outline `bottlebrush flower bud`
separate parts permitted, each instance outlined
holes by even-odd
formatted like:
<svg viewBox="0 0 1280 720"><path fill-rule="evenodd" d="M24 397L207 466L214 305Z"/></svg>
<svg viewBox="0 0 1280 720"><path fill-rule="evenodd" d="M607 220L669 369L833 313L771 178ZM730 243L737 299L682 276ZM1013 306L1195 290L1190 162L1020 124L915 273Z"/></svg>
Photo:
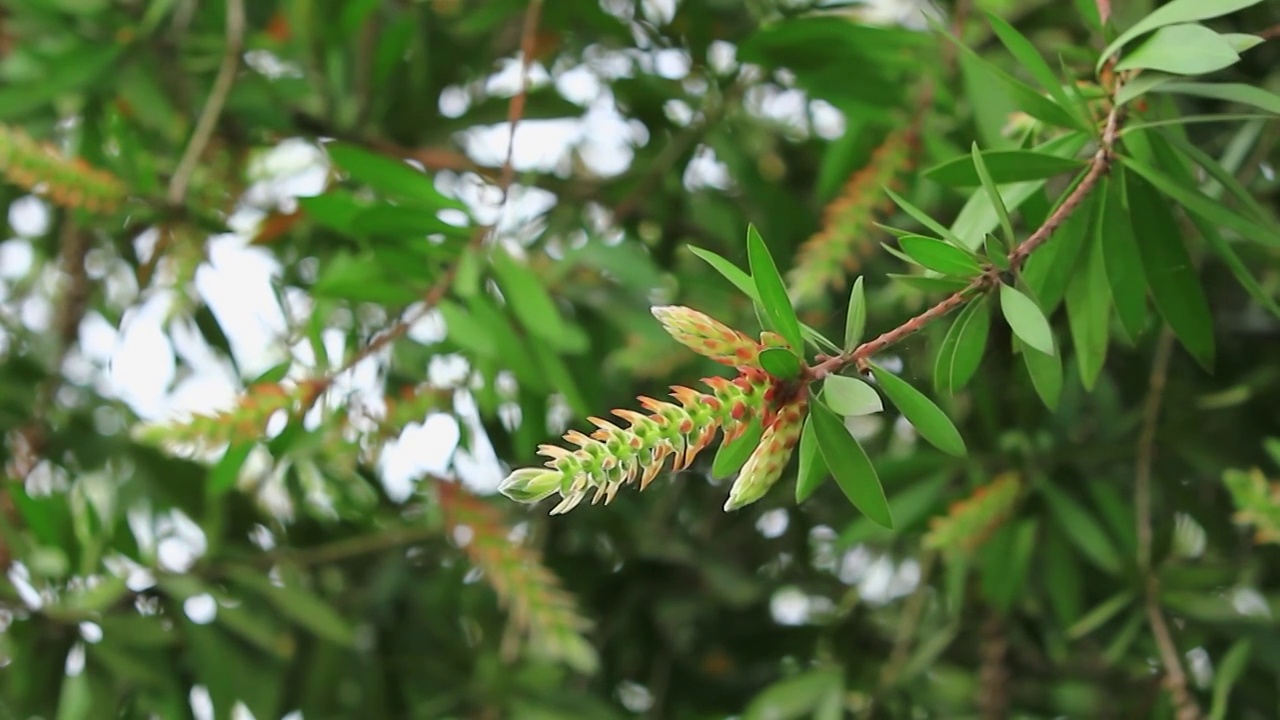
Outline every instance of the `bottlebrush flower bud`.
<svg viewBox="0 0 1280 720"><path fill-rule="evenodd" d="M652 308L651 312L674 339L696 352L723 364L735 367L744 366L755 367L760 348L757 343L744 334L698 311L682 306L662 306Z"/></svg>
<svg viewBox="0 0 1280 720"><path fill-rule="evenodd" d="M794 401L783 407L778 413L775 420L766 428L757 447L746 462L730 490L729 497L724 507L726 511L736 510L760 500L778 480L790 457L798 440L806 413L807 398L802 394Z"/></svg>
<svg viewBox="0 0 1280 720"><path fill-rule="evenodd" d="M612 413L629 425L625 428L602 418L589 419L596 428L590 435L571 429L564 437L574 448L546 445L539 447L539 454L549 459L544 468L525 468L514 471L502 484L499 490L513 500L532 503L558 491L563 500L550 512L557 514L572 510L590 494L593 502L610 502L623 485L639 480L641 491L657 476L670 456L674 470L686 469L713 440L719 430L727 440L738 436L763 410L771 379L760 369L742 368L737 379L708 378L703 381L713 392L707 393L680 386L673 387L672 402L643 397L639 399L647 414L621 408Z"/></svg>
<svg viewBox="0 0 1280 720"><path fill-rule="evenodd" d="M560 490L562 477L560 473L553 470L535 467L517 469L507 476L499 486L499 491L513 500L526 503L535 503Z"/></svg>

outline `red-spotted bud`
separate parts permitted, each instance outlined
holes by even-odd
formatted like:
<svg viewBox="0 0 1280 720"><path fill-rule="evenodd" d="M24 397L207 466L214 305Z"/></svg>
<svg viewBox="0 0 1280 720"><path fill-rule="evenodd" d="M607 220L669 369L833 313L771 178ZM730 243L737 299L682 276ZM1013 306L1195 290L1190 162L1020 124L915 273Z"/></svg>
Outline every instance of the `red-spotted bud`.
<svg viewBox="0 0 1280 720"><path fill-rule="evenodd" d="M807 399L802 395L780 410L775 420L765 430L757 447L744 465L732 487L724 509L730 512L760 500L778 480L790 457L798 440L806 413Z"/></svg>
<svg viewBox="0 0 1280 720"><path fill-rule="evenodd" d="M746 335L698 311L682 306L652 307L652 313L674 339L694 351L723 364L736 367L743 366L755 366L760 348L758 344Z"/></svg>

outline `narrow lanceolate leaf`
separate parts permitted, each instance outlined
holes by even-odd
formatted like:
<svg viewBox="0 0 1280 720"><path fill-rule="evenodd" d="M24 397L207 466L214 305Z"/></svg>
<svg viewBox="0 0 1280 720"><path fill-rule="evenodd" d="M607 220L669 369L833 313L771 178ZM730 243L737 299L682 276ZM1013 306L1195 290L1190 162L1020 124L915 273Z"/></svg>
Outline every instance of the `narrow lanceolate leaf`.
<svg viewBox="0 0 1280 720"><path fill-rule="evenodd" d="M998 186L987 169L984 160L976 142L971 145L971 158L984 190L987 194L997 215L1006 242L1012 242L1014 237L1010 215L999 190Z"/></svg>
<svg viewBox="0 0 1280 720"><path fill-rule="evenodd" d="M468 493L455 483L438 483L439 501L450 536L459 537L452 530L463 525L470 529L470 539L462 549L473 564L484 572L484 577L508 611L519 630L526 635L528 652L560 661L581 672L592 673L598 668L598 659L594 648L582 635L591 625L577 610L574 598L561 588L558 578L543 564L538 552L510 540L510 529L496 509Z"/></svg>
<svg viewBox="0 0 1280 720"><path fill-rule="evenodd" d="M1087 390L1092 390L1105 362L1109 341L1109 322L1111 314L1111 301L1102 248L1095 233L1091 242L1085 249L1085 254L1067 289L1066 298L1067 315L1082 383Z"/></svg>
<svg viewBox="0 0 1280 720"><path fill-rule="evenodd" d="M651 312L673 338L688 348L717 362L731 366L753 366L757 364L760 347L758 343L742 333L698 311L682 306L660 306L651 308Z"/></svg>
<svg viewBox="0 0 1280 720"><path fill-rule="evenodd" d="M1043 313L1034 301L1021 292L1007 284L1000 284L1000 300L1002 313L1016 336L1030 346L1048 355L1055 355L1055 346L1051 328Z"/></svg>
<svg viewBox="0 0 1280 720"><path fill-rule="evenodd" d="M1030 74L1062 108L1073 109L1078 107L1067 94L1058 75L1043 58L1030 40L1023 35L1009 23L994 14L987 13L987 18L996 35L1017 60L1019 65Z"/></svg>
<svg viewBox="0 0 1280 720"><path fill-rule="evenodd" d="M713 252L690 245L690 250L693 254L707 263L740 291L757 303L761 302L759 295L750 276L728 260Z"/></svg>
<svg viewBox="0 0 1280 720"><path fill-rule="evenodd" d="M821 402L815 402L811 412L813 428L821 456L841 489L855 507L873 521L887 528L893 528L893 521L888 502L875 469L861 445L851 436L838 415Z"/></svg>
<svg viewBox="0 0 1280 720"><path fill-rule="evenodd" d="M825 461L821 455L813 425L812 414L805 421L799 442L798 451L798 468L796 490L796 502L801 503L807 500L829 474Z"/></svg>
<svg viewBox="0 0 1280 720"><path fill-rule="evenodd" d="M1082 160L1029 150L999 150L982 152L982 158L993 181L999 184L1040 180L1081 169L1083 165ZM958 157L922 172L923 177L948 186L957 187L980 186L982 182L971 158Z"/></svg>
<svg viewBox="0 0 1280 720"><path fill-rule="evenodd" d="M1021 270L1020 279L1045 313L1051 315L1062 301L1069 283L1074 274L1083 250L1094 228L1090 221L1093 207L1097 204L1096 193L1091 193L1052 236L1049 241L1031 256Z"/></svg>
<svg viewBox="0 0 1280 720"><path fill-rule="evenodd" d="M863 167L850 176L839 195L824 209L821 229L800 246L793 267L788 274L791 290L797 304L804 305L821 298L827 290L843 288L848 273L857 270L863 260L876 251L881 235L875 223L893 207L883 188L896 186L911 166L916 142L913 129L908 127L890 132Z"/></svg>
<svg viewBox="0 0 1280 720"><path fill-rule="evenodd" d="M1063 374L1061 360L1058 355L1047 355L1015 339L1015 344L1020 348L1020 352L1037 394L1050 410L1056 409L1061 393L1063 382Z"/></svg>
<svg viewBox="0 0 1280 720"><path fill-rule="evenodd" d="M1146 303L1147 285L1137 244L1125 205L1123 168L1118 168L1114 179L1105 177L1099 190L1103 205L1097 225L1097 246L1101 247L1110 290L1121 326L1128 337L1135 340L1145 328L1147 320Z"/></svg>
<svg viewBox="0 0 1280 720"><path fill-rule="evenodd" d="M1108 59L1126 44L1141 35L1165 26L1180 23L1186 23L1209 19L1229 14L1256 4L1263 0L1174 0L1161 6L1125 31L1106 47L1097 63L1097 70L1101 69Z"/></svg>
<svg viewBox="0 0 1280 720"><path fill-rule="evenodd" d="M976 258L966 250L933 238L915 235L911 235L899 239L901 250L922 266L947 276L972 277L981 273L982 269Z"/></svg>
<svg viewBox="0 0 1280 720"><path fill-rule="evenodd" d="M948 391L954 393L962 390L977 370L984 354L990 327L990 313L987 299L983 297L971 302L954 326L955 340L946 370L945 387Z"/></svg>
<svg viewBox="0 0 1280 720"><path fill-rule="evenodd" d="M1144 269L1156 307L1184 346L1206 370L1212 367L1214 358L1213 320L1198 277L1182 239L1180 229L1168 206L1150 184L1136 174L1125 177L1133 233L1136 238Z"/></svg>
<svg viewBox="0 0 1280 720"><path fill-rule="evenodd" d="M1209 198L1197 189L1190 188L1170 178L1165 174L1145 163L1128 156L1119 156L1127 169L1143 178L1186 210L1200 216L1209 221L1230 229L1251 240L1267 247L1280 248L1280 229L1263 226L1222 205L1219 201Z"/></svg>
<svg viewBox="0 0 1280 720"><path fill-rule="evenodd" d="M957 430L945 413L923 394L904 380L877 365L871 364L871 370L882 391L914 427L921 437L942 451L958 457L963 457L966 453L964 442Z"/></svg>
<svg viewBox="0 0 1280 720"><path fill-rule="evenodd" d="M860 275L855 281L851 290L847 315L844 343L843 349L847 352L852 350L860 344L865 331L867 316L865 293L863 285L863 279Z"/></svg>
<svg viewBox="0 0 1280 720"><path fill-rule="evenodd" d="M1227 38L1202 25L1194 24L1180 24L1163 27L1137 48L1124 56L1116 66L1116 70L1153 70L1182 75L1195 75L1213 72L1230 66L1239 61L1240 56Z"/></svg>
<svg viewBox="0 0 1280 720"><path fill-rule="evenodd" d="M896 204L915 220L947 242L962 248L967 247L959 236L935 220L927 213L892 191L885 190Z"/></svg>
<svg viewBox="0 0 1280 720"><path fill-rule="evenodd" d="M800 325L780 274L767 246L756 229L752 224L748 229L748 254L753 280L759 295L761 305L771 329L779 333L796 352L804 346Z"/></svg>
<svg viewBox="0 0 1280 720"><path fill-rule="evenodd" d="M1248 666L1253 644L1253 638L1244 638L1236 641L1216 664L1214 679L1212 703L1209 715L1210 720L1226 720L1230 693Z"/></svg>
<svg viewBox="0 0 1280 720"><path fill-rule="evenodd" d="M840 375L830 375L823 381L823 399L833 411L842 416L857 416L877 413L883 411L883 404L880 396L871 385L859 379Z"/></svg>
<svg viewBox="0 0 1280 720"><path fill-rule="evenodd" d="M1061 490L1046 483L1041 485L1040 490L1054 517L1070 539L1085 556L1099 568L1112 574L1118 574L1122 566L1122 559L1114 544L1102 526L1086 508L1076 500Z"/></svg>

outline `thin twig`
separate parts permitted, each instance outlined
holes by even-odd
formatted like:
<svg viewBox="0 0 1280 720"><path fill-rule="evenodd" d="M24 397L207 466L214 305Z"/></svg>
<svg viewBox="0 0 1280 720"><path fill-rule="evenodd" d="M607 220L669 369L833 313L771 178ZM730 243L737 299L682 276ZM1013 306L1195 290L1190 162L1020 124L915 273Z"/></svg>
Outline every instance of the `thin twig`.
<svg viewBox="0 0 1280 720"><path fill-rule="evenodd" d="M183 203L193 173L210 140L233 84L238 69L245 30L245 15L244 0L226 0L226 45L221 64L212 89L189 141L169 184L166 199L171 206L178 206Z"/></svg>
<svg viewBox="0 0 1280 720"><path fill-rule="evenodd" d="M961 306L975 295L989 291L1000 283L1001 271L992 265L983 273L972 280L970 284L893 329L845 353L829 358L808 369L809 379L818 380L851 364L861 365L871 357L898 343ZM1123 112L1120 104L1112 103L1106 119L1099 145L1082 180L1055 211L1030 235L1011 252L1007 259L1012 274L1019 271L1030 255L1046 243L1057 229L1070 217L1109 171L1114 157L1114 148L1123 118ZM1112 93L1119 90L1118 82Z"/></svg>
<svg viewBox="0 0 1280 720"><path fill-rule="evenodd" d="M1203 716L1195 699L1188 688L1188 679L1182 668L1179 651L1175 643L1158 601L1158 589L1155 575L1150 575L1148 581L1146 607L1148 617L1165 672L1164 685L1170 693L1175 710L1176 720L1200 720Z"/></svg>
<svg viewBox="0 0 1280 720"><path fill-rule="evenodd" d="M1164 685L1169 692L1174 705L1177 720L1199 720L1202 716L1198 705L1188 688L1188 681L1182 666L1180 655L1159 603L1158 579L1152 568L1153 521L1151 480L1159 417L1172 356L1174 335L1166 326L1157 339L1139 436L1135 468L1135 503L1138 567L1144 578L1145 608L1165 672Z"/></svg>
<svg viewBox="0 0 1280 720"><path fill-rule="evenodd" d="M1159 415L1172 354L1174 335L1166 326L1157 340L1142 419L1135 464L1135 505L1138 567L1142 573L1150 572L1153 529L1151 486L1151 477Z"/></svg>

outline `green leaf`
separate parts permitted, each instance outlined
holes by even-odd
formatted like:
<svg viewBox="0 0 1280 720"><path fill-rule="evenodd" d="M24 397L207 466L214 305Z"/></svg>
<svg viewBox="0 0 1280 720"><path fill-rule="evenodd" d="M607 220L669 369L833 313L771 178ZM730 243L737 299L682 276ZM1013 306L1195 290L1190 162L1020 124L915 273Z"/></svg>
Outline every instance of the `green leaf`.
<svg viewBox="0 0 1280 720"><path fill-rule="evenodd" d="M1213 18L1229 14L1256 4L1262 0L1173 0L1152 12L1120 35L1106 47L1096 65L1096 70L1100 70L1110 57L1126 44L1138 36L1168 25L1191 22Z"/></svg>
<svg viewBox="0 0 1280 720"><path fill-rule="evenodd" d="M1206 27L1196 24L1182 24L1163 27L1136 49L1123 57L1115 68L1120 71L1144 69L1155 70L1181 75L1195 75L1213 72L1230 66L1239 61L1240 57L1227 39Z"/></svg>
<svg viewBox="0 0 1280 720"><path fill-rule="evenodd" d="M748 255L753 279L760 299L760 303L769 322L770 328L783 337L797 354L802 350L804 343L799 322L786 290L785 284L767 247L754 225L749 225L748 230Z"/></svg>
<svg viewBox="0 0 1280 720"><path fill-rule="evenodd" d="M284 616L318 637L345 647L350 647L354 641L355 633L348 621L320 597L296 584L277 585L257 569L239 566L227 569L229 577L237 584L264 597Z"/></svg>
<svg viewBox="0 0 1280 720"><path fill-rule="evenodd" d="M503 250L496 250L491 257L491 265L497 277L508 307L528 333L540 339L559 351L567 353L581 353L589 348L589 340L583 331L575 325L565 321L551 296L536 273L526 265L518 261Z"/></svg>
<svg viewBox="0 0 1280 720"><path fill-rule="evenodd" d="M997 215L1006 242L1012 243L1015 238L1009 213L1000 194L998 187L987 169L976 142L971 145L971 157L976 171Z"/></svg>
<svg viewBox="0 0 1280 720"><path fill-rule="evenodd" d="M763 430L760 420L756 415L741 434L730 442L721 444L714 458L712 466L712 476L716 478L725 478L740 470L759 443Z"/></svg>
<svg viewBox="0 0 1280 720"><path fill-rule="evenodd" d="M1074 274L1068 287L1065 298L1068 320L1082 383L1086 390L1092 390L1105 362L1109 341L1109 322L1111 314L1111 301L1101 239L1095 232L1091 237L1092 241L1086 248L1080 266Z"/></svg>
<svg viewBox="0 0 1280 720"><path fill-rule="evenodd" d="M846 321L844 348L846 352L851 351L860 344L865 330L867 315L865 295L863 284L863 279L860 275L854 282L851 290Z"/></svg>
<svg viewBox="0 0 1280 720"><path fill-rule="evenodd" d="M921 437L942 451L954 456L963 457L967 452L962 438L954 425L941 409L919 391L904 380L873 363L871 369L883 392L914 427Z"/></svg>
<svg viewBox="0 0 1280 720"><path fill-rule="evenodd" d="M983 243L983 248L990 262L998 269L1002 272L1008 272L1011 268L1011 264L1007 256L1008 250L1005 243L997 236L991 233L987 233Z"/></svg>
<svg viewBox="0 0 1280 720"><path fill-rule="evenodd" d="M930 270L949 276L972 277L981 273L982 269L977 260L968 252L958 247L933 238L916 235L902 237L899 241L901 250L922 266Z"/></svg>
<svg viewBox="0 0 1280 720"><path fill-rule="evenodd" d="M1104 264L1112 298L1122 327L1130 339L1136 339L1147 325L1146 301L1147 285L1141 258L1128 213L1125 207L1123 168L1117 168L1115 179L1105 177L1099 190L1103 205L1097 225L1097 243L1103 250Z"/></svg>
<svg viewBox="0 0 1280 720"><path fill-rule="evenodd" d="M1119 574L1122 566L1121 557L1101 525L1082 505L1060 490L1046 482L1040 484L1040 492L1045 498L1051 512L1068 537L1087 558L1101 570L1114 575Z"/></svg>
<svg viewBox="0 0 1280 720"><path fill-rule="evenodd" d="M1050 95L1057 104L1066 109L1074 109L1078 107L1064 91L1062 82L1030 40L1003 19L991 13L986 13L987 18L997 36L1018 62L1019 66L1028 72Z"/></svg>
<svg viewBox="0 0 1280 720"><path fill-rule="evenodd" d="M893 528L893 520L884 491L874 467L860 444L851 436L841 420L833 411L821 402L816 402L811 405L810 417L821 456L839 487L858 510L877 523L887 528Z"/></svg>
<svg viewBox="0 0 1280 720"><path fill-rule="evenodd" d="M1015 339L1015 344L1019 349L1037 395L1050 410L1056 409L1059 401L1063 384L1063 375L1061 359L1058 355L1045 354Z"/></svg>
<svg viewBox="0 0 1280 720"><path fill-rule="evenodd" d="M1243 204L1250 208L1265 223L1269 222L1266 212L1234 178L1230 173L1212 158L1181 138L1176 138L1176 133L1163 133L1150 135L1151 147L1165 169L1172 173L1185 185L1194 184L1194 177L1186 159L1192 160L1239 197L1248 198ZM1216 225L1195 214L1190 214L1189 218L1212 249L1218 255L1240 283L1257 302L1275 315L1280 316L1280 307L1267 289L1263 288L1229 243L1220 234Z"/></svg>
<svg viewBox="0 0 1280 720"><path fill-rule="evenodd" d="M957 335L947 374L947 387L950 392L960 392L979 368L985 350L990 328L990 313L987 299L979 298L970 303L962 317L957 320Z"/></svg>
<svg viewBox="0 0 1280 720"><path fill-rule="evenodd" d="M966 247L960 237L935 220L928 214L894 192L890 189L884 188L887 195L911 217L946 241L961 248Z"/></svg>
<svg viewBox="0 0 1280 720"><path fill-rule="evenodd" d="M760 367L771 375L782 380L792 380L799 376L801 369L800 362L795 353L784 348L776 347L761 351L758 356Z"/></svg>
<svg viewBox="0 0 1280 720"><path fill-rule="evenodd" d="M1085 126L1071 111L984 59L970 48L947 33L946 38L957 46L965 59L997 82L1018 109L1035 118L1051 125L1066 128L1080 129Z"/></svg>
<svg viewBox="0 0 1280 720"><path fill-rule="evenodd" d="M1232 102L1255 107L1280 115L1280 95L1258 86L1240 83L1165 82L1159 84L1152 88L1154 92L1189 95Z"/></svg>
<svg viewBox="0 0 1280 720"><path fill-rule="evenodd" d="M468 228L456 226L440 220L433 212L417 206L401 206L385 204L379 204L360 211L350 218L349 225L351 233L360 236L399 236L424 238L428 235L437 234L453 237L465 237L472 231ZM423 242L420 247L429 248L434 247Z"/></svg>
<svg viewBox="0 0 1280 720"><path fill-rule="evenodd" d="M703 260L724 277L740 291L757 303L761 302L760 297L750 276L731 262L713 252L694 246L689 246L689 250L696 256Z"/></svg>
<svg viewBox="0 0 1280 720"><path fill-rule="evenodd" d="M753 699L744 712L744 720L793 720L809 716L830 689L842 683L840 673L832 668L819 668L781 680L771 685Z"/></svg>
<svg viewBox="0 0 1280 720"><path fill-rule="evenodd" d="M883 403L880 396L871 385L859 379L840 375L830 375L823 382L823 399L833 411L842 416L858 416L883 412Z"/></svg>
<svg viewBox="0 0 1280 720"><path fill-rule="evenodd" d="M1214 358L1214 334L1213 319L1195 268L1183 243L1178 223L1151 184L1136 176L1128 176L1125 181L1131 221L1145 273L1155 305L1184 346L1204 368L1211 370Z"/></svg>
<svg viewBox="0 0 1280 720"><path fill-rule="evenodd" d="M989 150L980 154L993 182L1001 184L1047 179L1063 173L1081 169L1084 164L1081 160L1028 150ZM927 169L922 175L930 180L953 187L966 187L982 185L982 181L971 158L959 157Z"/></svg>
<svg viewBox="0 0 1280 720"><path fill-rule="evenodd" d="M1252 639L1245 638L1235 642L1225 653L1215 669L1212 700L1209 716L1211 720L1225 720L1231 690L1247 668L1252 651Z"/></svg>
<svg viewBox="0 0 1280 720"><path fill-rule="evenodd" d="M999 218L988 194L975 192L970 196L952 224L954 234L966 240L964 247L975 249L981 244L986 234L999 226ZM1062 135L1035 147L1037 151L1072 158L1091 140L1091 136L1080 131ZM1045 187L1044 179L1008 184L1001 188L1001 195L1007 209L1012 212Z"/></svg>
<svg viewBox="0 0 1280 720"><path fill-rule="evenodd" d="M1125 590L1104 601L1067 629L1067 636L1071 639L1075 640L1085 637L1118 615L1133 603L1134 597L1132 590Z"/></svg>
<svg viewBox="0 0 1280 720"><path fill-rule="evenodd" d="M368 151L358 146L341 142L327 144L326 151L335 164L356 181L364 184L386 197L414 203L425 208L467 210L464 203L445 196L436 189L430 177L403 161Z"/></svg>
<svg viewBox="0 0 1280 720"><path fill-rule="evenodd" d="M1021 292L1009 285L1001 283L1000 288L1000 300L1002 313L1015 335L1032 348L1049 355L1055 355L1055 346L1051 328L1043 313L1034 301Z"/></svg>
<svg viewBox="0 0 1280 720"><path fill-rule="evenodd" d="M829 474L828 469L819 449L813 425L812 417L806 417L799 441L798 452L798 468L796 490L796 501L798 505L808 499L826 478Z"/></svg>
<svg viewBox="0 0 1280 720"><path fill-rule="evenodd" d="M1219 202L1209 198L1196 189L1188 188L1148 165L1131 157L1122 155L1120 159L1127 168L1146 180L1185 209L1213 223L1233 230L1245 237L1266 246L1273 248L1280 248L1280 231L1264 227L1226 208Z"/></svg>

